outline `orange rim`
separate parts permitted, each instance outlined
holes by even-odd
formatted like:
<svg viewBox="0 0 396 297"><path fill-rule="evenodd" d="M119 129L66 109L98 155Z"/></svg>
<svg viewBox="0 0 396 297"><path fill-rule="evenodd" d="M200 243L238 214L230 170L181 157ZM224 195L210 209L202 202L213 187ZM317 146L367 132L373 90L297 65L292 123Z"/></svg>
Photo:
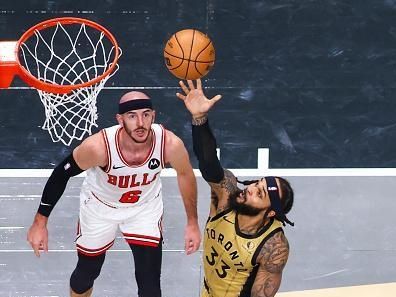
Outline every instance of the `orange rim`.
<svg viewBox="0 0 396 297"><path fill-rule="evenodd" d="M86 19L71 17L64 17L62 18L56 18L47 20L37 24L26 31L20 38L17 43L17 62L20 68L20 76L30 85L38 89L52 93L68 93L75 89L87 87L97 83L112 73L117 65L120 52L117 41L110 31L109 31L104 27L95 22ZM110 67L101 75L85 83L72 85L63 85L53 84L41 81L34 76L24 68L20 62L19 57L20 45L34 35L36 30L43 30L55 26L60 23L69 25L72 24L85 24L90 27L103 32L106 37L111 41L115 49L115 57Z"/></svg>

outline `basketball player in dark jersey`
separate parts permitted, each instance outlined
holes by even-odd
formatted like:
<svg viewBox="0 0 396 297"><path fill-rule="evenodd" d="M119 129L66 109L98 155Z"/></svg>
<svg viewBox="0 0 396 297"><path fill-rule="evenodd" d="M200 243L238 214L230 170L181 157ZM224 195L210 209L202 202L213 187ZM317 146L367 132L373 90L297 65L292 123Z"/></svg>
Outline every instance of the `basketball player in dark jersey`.
<svg viewBox="0 0 396 297"><path fill-rule="evenodd" d="M181 80L180 85L185 94L177 93L177 97L183 100L192 117L193 148L199 162L199 168L204 178L209 184L211 188L211 199L210 212L204 232L203 260L204 272L204 282L201 297L274 297L281 284L282 273L287 261L289 253L289 245L283 231L285 224L294 225L287 218L285 214L289 212L293 203L293 191L289 183L281 177L264 177L254 181L240 182L247 186L243 189L238 188L236 177L229 171L223 169L216 155L216 142L209 125L207 113L222 96L218 95L209 100L205 96L202 90L201 81L197 79L196 87L192 81L187 81L187 87Z"/></svg>

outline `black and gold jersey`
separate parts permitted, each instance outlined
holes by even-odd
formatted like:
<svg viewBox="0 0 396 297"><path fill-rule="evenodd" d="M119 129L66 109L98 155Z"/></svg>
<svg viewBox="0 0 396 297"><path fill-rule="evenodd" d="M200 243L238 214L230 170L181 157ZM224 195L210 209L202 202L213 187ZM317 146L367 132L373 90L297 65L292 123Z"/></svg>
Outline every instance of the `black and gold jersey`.
<svg viewBox="0 0 396 297"><path fill-rule="evenodd" d="M277 232L282 232L282 223L273 219L261 230L257 234L251 235L240 233L236 213L232 209L218 214L212 218L209 218L204 231L204 251L203 255L204 275L204 286L202 289L201 297L241 297L250 296L251 289L258 267L256 260L262 246L268 238Z"/></svg>

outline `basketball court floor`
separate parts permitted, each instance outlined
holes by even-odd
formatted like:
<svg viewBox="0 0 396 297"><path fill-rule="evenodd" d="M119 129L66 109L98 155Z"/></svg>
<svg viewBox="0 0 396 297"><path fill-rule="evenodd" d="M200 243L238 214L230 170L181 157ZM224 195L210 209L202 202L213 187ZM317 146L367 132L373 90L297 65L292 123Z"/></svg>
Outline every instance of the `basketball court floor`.
<svg viewBox="0 0 396 297"><path fill-rule="evenodd" d="M373 169L371 171L357 170L351 172L347 170L330 171L312 170L267 170L266 174L281 174L290 180L295 190L295 205L289 217L295 222L295 227L286 226L286 234L291 246L290 258L285 270L281 287L277 296L284 297L374 297L394 297L396 291L394 275L396 264L396 231L394 227L394 210L396 203L393 195L396 178L386 171ZM26 177L32 174L39 176L41 171L10 171L1 171L0 190L0 296L68 296L68 279L76 263L76 254L73 241L75 234L79 200L79 187L84 178L75 176L69 183L64 195L49 219L49 252L36 259L26 240L26 234L37 208L46 177ZM176 180L171 171L166 170L162 179L165 205L164 226L164 244L162 282L164 297L199 297L202 282L201 250L190 256L185 255L183 249L183 229L185 218L183 206L177 189ZM118 237L113 247L108 253L102 272L95 285L94 296L113 297L137 296L133 272L133 261L128 247L122 238ZM202 230L208 212L209 198L209 189L202 178L198 176L200 226Z"/></svg>

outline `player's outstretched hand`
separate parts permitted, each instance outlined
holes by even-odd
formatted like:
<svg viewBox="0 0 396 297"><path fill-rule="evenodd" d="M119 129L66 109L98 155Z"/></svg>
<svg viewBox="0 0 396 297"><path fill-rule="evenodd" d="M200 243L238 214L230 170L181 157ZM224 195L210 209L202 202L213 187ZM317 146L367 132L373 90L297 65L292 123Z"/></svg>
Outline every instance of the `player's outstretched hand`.
<svg viewBox="0 0 396 297"><path fill-rule="evenodd" d="M185 94L177 93L176 92L176 96L180 99L184 101L186 107L194 118L198 118L202 117L207 114L209 110L213 107L214 104L222 98L222 95L217 95L210 99L205 96L203 92L201 80L198 79L195 86L193 81L187 79L187 85L182 81L178 82L184 93Z"/></svg>

